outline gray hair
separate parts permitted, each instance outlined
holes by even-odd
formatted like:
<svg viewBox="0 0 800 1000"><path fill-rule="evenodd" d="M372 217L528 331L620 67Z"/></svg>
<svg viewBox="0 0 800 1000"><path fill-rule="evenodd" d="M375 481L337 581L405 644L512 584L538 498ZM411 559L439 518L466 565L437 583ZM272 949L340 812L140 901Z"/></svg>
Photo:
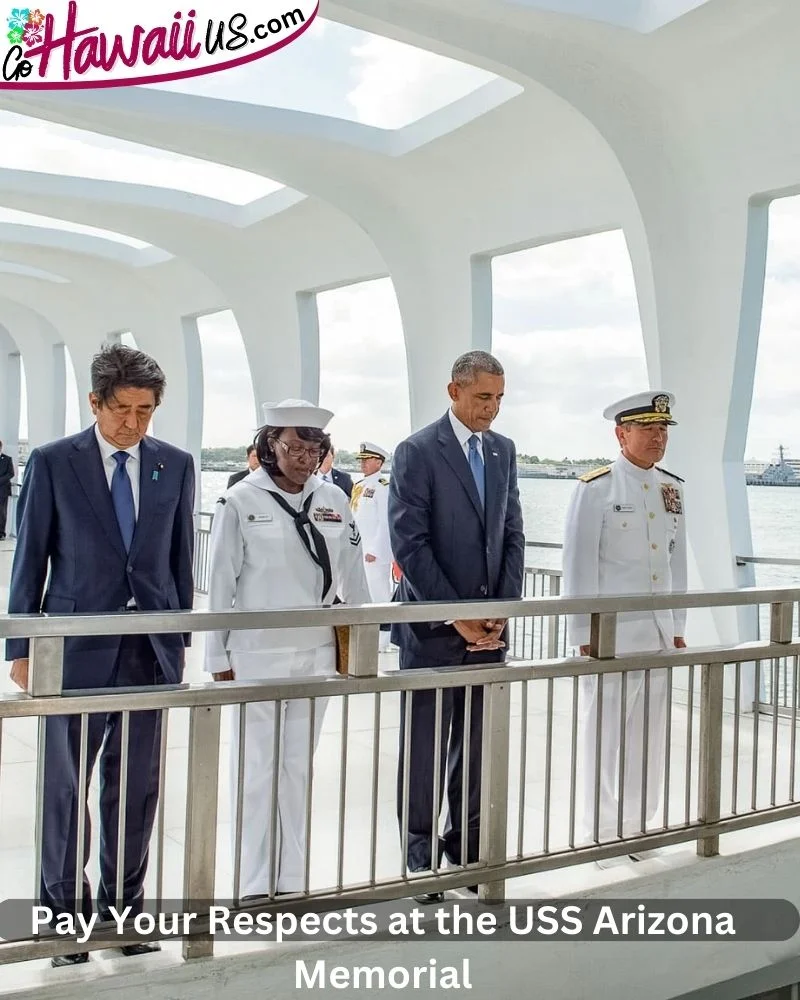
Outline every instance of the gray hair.
<svg viewBox="0 0 800 1000"><path fill-rule="evenodd" d="M97 398L99 403L104 405L113 400L118 390L128 388L151 389L154 393L156 407L160 404L166 384L166 378L162 370L155 360L143 352L118 344L105 345L93 358L90 371L92 391Z"/></svg>
<svg viewBox="0 0 800 1000"><path fill-rule="evenodd" d="M470 384L482 373L498 376L504 375L504 369L498 360L492 355L487 352L479 350L474 350L461 355L454 363L451 374L451 381L460 385Z"/></svg>

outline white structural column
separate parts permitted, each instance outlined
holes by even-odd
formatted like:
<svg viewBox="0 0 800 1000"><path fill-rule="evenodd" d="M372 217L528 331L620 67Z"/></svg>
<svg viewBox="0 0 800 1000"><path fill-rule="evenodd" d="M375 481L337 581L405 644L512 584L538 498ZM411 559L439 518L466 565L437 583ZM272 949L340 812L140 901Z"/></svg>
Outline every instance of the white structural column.
<svg viewBox="0 0 800 1000"><path fill-rule="evenodd" d="M300 354L300 398L319 404L320 380L320 340L319 317L316 294L308 291L297 292L296 301L297 305Z"/></svg>
<svg viewBox="0 0 800 1000"><path fill-rule="evenodd" d="M640 297L652 294L652 302L641 309L651 385L673 391L677 397L676 414L680 425L672 431L667 466L686 479L688 503L687 527L697 576L690 584L714 591L753 583L752 571L737 567L735 555L750 555L752 548L743 461L751 402L763 293L767 227L766 205L747 204L747 199L688 189L680 199L661 199L659 211L645 215L649 260L638 258L635 241L631 244ZM721 642L753 638L754 618L721 609L713 616Z"/></svg>
<svg viewBox="0 0 800 1000"><path fill-rule="evenodd" d="M65 355L66 345L62 342L52 344L52 402L50 408L50 417L51 421L49 435L52 440L65 436L66 409L66 360Z"/></svg>
<svg viewBox="0 0 800 1000"><path fill-rule="evenodd" d="M201 455L203 431L204 405L204 382L202 354L197 322L197 318L192 316L183 316L181 320L187 369L186 446L194 458L196 477L196 500L195 509L199 510L201 491Z"/></svg>
<svg viewBox="0 0 800 1000"><path fill-rule="evenodd" d="M131 331L135 338L138 348L148 354L156 360L166 376L167 384L163 399L155 414L152 430L153 435L189 451L189 426L190 422L188 374L185 336L178 317L167 315L162 309L142 311L137 317L132 318Z"/></svg>
<svg viewBox="0 0 800 1000"><path fill-rule="evenodd" d="M262 425L262 403L301 396L303 385L301 357L301 336L297 294L294 289L282 287L273 282L258 291L254 285L244 286L231 304L241 335L250 367L254 394L256 427Z"/></svg>
<svg viewBox="0 0 800 1000"><path fill-rule="evenodd" d="M21 358L15 342L5 327L0 326L0 439L3 443L3 450L12 457L16 468L19 449L19 433L21 390Z"/></svg>
<svg viewBox="0 0 800 1000"><path fill-rule="evenodd" d="M396 253L382 244L381 249L389 264L404 330L407 356L412 432L435 420L446 410L448 403L446 390L453 362L462 353L477 348L488 350L491 344L491 273L489 257L472 258L452 247L436 247L423 242L416 253Z"/></svg>

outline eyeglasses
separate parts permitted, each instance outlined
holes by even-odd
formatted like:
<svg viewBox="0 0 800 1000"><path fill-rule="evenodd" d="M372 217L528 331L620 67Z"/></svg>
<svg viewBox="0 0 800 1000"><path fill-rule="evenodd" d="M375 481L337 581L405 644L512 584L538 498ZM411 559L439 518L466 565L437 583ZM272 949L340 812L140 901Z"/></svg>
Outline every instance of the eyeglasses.
<svg viewBox="0 0 800 1000"><path fill-rule="evenodd" d="M298 445L287 445L283 440L276 438L276 442L282 446L288 456L295 459L302 458L305 454L311 459L317 461L323 456L320 447L308 448Z"/></svg>

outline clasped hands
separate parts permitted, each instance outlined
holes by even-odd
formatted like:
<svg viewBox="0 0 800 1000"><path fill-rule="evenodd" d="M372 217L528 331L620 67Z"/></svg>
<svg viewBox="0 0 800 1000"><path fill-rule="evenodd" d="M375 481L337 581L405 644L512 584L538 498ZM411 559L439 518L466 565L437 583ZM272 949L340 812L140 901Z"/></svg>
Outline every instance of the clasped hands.
<svg viewBox="0 0 800 1000"><path fill-rule="evenodd" d="M461 635L467 644L467 651L474 652L494 651L505 648L505 643L501 641L500 637L506 625L506 619L487 619L485 620L457 620L452 623L457 632Z"/></svg>

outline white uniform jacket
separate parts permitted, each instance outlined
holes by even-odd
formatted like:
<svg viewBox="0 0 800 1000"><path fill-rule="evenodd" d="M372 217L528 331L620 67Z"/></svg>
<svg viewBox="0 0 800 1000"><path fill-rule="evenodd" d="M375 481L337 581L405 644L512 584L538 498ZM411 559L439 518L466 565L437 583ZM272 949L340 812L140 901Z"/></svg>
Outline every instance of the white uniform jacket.
<svg viewBox="0 0 800 1000"><path fill-rule="evenodd" d="M687 555L685 525L685 504L681 479L656 467L646 470L639 468L621 455L608 467L588 474L576 487L567 512L563 559L563 596L584 596L626 594L655 594L686 591L687 583ZM657 612L626 612L618 615L617 653L624 653L673 648L673 637L685 635L686 612L665 610ZM590 633L590 616L570 616L569 639L574 646L588 645Z"/></svg>
<svg viewBox="0 0 800 1000"><path fill-rule="evenodd" d="M389 532L388 506L389 490L389 478L380 470L354 484L351 499L351 506L362 538L364 554L374 554L377 564L389 564L392 560L392 555Z"/></svg>
<svg viewBox="0 0 800 1000"><path fill-rule="evenodd" d="M235 485L217 502L210 538L209 611L262 610L322 605L323 574L303 545L291 516L266 491L279 490L264 469L255 470ZM360 535L343 490L312 475L299 498L301 505L311 493L315 494L308 514L326 539L334 582L330 592L347 604L370 603L364 568ZM231 668L230 652L294 652L323 646L335 641L332 627L308 627L291 629L256 629L209 632L206 639L205 670L214 674Z"/></svg>

